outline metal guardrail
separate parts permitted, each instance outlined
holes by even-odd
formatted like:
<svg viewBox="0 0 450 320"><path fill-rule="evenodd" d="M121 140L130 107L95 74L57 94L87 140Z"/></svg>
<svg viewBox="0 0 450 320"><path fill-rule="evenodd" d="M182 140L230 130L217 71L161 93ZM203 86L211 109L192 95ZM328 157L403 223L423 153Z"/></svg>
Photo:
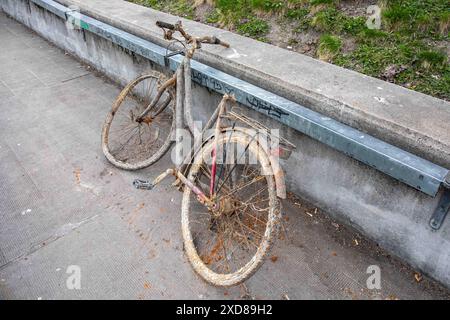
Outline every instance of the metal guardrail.
<svg viewBox="0 0 450 320"><path fill-rule="evenodd" d="M449 170L341 123L333 119L322 115L296 103L225 73L196 61L192 61L192 76L194 82L211 89L221 94L225 93L234 94L239 102L311 137L400 181L424 193L435 197L441 185L448 184ZM97 35L150 60L164 67L167 50L146 40L82 14L76 13L72 10L52 0L30 0L35 4L44 8L63 18L80 19L82 29ZM175 70L181 61L181 56L173 56L168 59L170 69Z"/></svg>

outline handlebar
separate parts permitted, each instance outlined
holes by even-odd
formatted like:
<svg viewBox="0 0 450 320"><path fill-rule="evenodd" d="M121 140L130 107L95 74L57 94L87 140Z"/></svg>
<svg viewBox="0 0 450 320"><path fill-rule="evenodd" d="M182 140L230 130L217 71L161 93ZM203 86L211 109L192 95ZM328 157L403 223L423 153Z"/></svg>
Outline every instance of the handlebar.
<svg viewBox="0 0 450 320"><path fill-rule="evenodd" d="M201 43L205 43L217 45L221 45L227 48L231 47L230 46L229 44L225 42L214 36L210 37L206 37L208 36L201 38L198 39Z"/></svg>
<svg viewBox="0 0 450 320"><path fill-rule="evenodd" d="M161 21L157 21L156 24L159 27L163 29L165 39L169 40L173 40L173 34L178 31L185 39L189 44L194 43L195 45L195 49L199 48L201 43L205 43L217 45L221 45L229 49L230 45L225 42L214 36L210 37L209 36L201 37L193 37L185 32L182 26L181 21L179 21L175 24L173 24ZM166 29L170 31L166 31Z"/></svg>
<svg viewBox="0 0 450 320"><path fill-rule="evenodd" d="M159 27L165 29L167 29L175 31L175 25L161 21L157 21L156 24Z"/></svg>

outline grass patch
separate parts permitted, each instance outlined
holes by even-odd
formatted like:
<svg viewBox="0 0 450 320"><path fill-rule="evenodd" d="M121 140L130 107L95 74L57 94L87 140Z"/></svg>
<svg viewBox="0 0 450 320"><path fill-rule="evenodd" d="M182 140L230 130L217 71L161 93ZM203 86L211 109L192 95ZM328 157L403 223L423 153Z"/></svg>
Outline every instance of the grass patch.
<svg viewBox="0 0 450 320"><path fill-rule="evenodd" d="M447 61L447 57L444 53L428 50L424 50L426 51L421 51L418 56L418 58L421 63L421 67L425 69L429 69L431 68L438 69L436 70L443 69L446 65Z"/></svg>
<svg viewBox="0 0 450 320"><path fill-rule="evenodd" d="M443 12L438 16L438 23L439 33L443 36L447 36L447 38L449 37L450 25L450 10Z"/></svg>
<svg viewBox="0 0 450 320"><path fill-rule="evenodd" d="M444 99L450 100L450 68L445 54L429 47L420 41L415 40L411 41L393 36L387 37L382 36L381 40L373 42L367 41L359 45L354 52L346 54L339 54L332 60L336 64L372 76L390 81L397 84L405 86L411 89L435 96Z"/></svg>
<svg viewBox="0 0 450 320"><path fill-rule="evenodd" d="M336 3L339 1L333 0L310 0L309 2L312 6L325 5L331 5Z"/></svg>
<svg viewBox="0 0 450 320"><path fill-rule="evenodd" d="M343 14L335 8L325 8L325 9L318 11L314 16L311 22L311 26L318 30L318 31L337 34L342 33L346 33L354 35L366 29L365 23L366 19L362 17L350 17Z"/></svg>
<svg viewBox="0 0 450 320"><path fill-rule="evenodd" d="M195 16L195 10L190 1L182 0L131 0L130 2L136 3L145 6L158 10L163 11L192 20Z"/></svg>
<svg viewBox="0 0 450 320"><path fill-rule="evenodd" d="M261 41L267 41L272 23L277 23L282 32L277 36L284 40L284 45L300 48L305 48L300 34L308 33L306 47L311 48L304 51L319 58L368 75L384 79L433 96L450 100L450 69L447 54L436 47L444 47L449 44L450 10L450 2L446 0L383 0L375 1L382 7L382 17L381 30L368 29L366 25L367 15L351 16L340 9L345 1L331 0L213 0L214 6L204 18L204 21ZM191 19L195 18L195 0L128 0L159 10Z"/></svg>
<svg viewBox="0 0 450 320"><path fill-rule="evenodd" d="M285 6L285 1L273 0L250 0L250 4L253 9L256 9L268 12L273 11L281 11Z"/></svg>
<svg viewBox="0 0 450 320"><path fill-rule="evenodd" d="M263 20L255 17L243 21L243 23L242 23L237 26L237 30L240 34L260 40L264 40L264 36L268 33L270 29L269 26L266 21Z"/></svg>
<svg viewBox="0 0 450 320"><path fill-rule="evenodd" d="M373 29L368 29L365 24L366 20L364 17L346 17L343 19L342 26L342 31L348 34L352 35L356 35L367 30L371 30Z"/></svg>
<svg viewBox="0 0 450 320"><path fill-rule="evenodd" d="M216 9L215 9L207 15L206 20L207 23L217 23L219 22L221 18L221 14L220 10Z"/></svg>
<svg viewBox="0 0 450 320"><path fill-rule="evenodd" d="M342 41L336 36L326 34L321 36L319 43L318 49L317 51L319 59L323 60L324 61L332 61L332 60L339 52L342 46Z"/></svg>
<svg viewBox="0 0 450 320"><path fill-rule="evenodd" d="M415 37L423 38L429 36L437 38L448 37L448 30L450 22L450 4L448 0L390 0L383 11L383 20L389 29L405 34L409 34Z"/></svg>
<svg viewBox="0 0 450 320"><path fill-rule="evenodd" d="M287 19L300 20L304 19L308 16L309 12L309 10L305 8L294 8L286 10L285 16Z"/></svg>
<svg viewBox="0 0 450 320"><path fill-rule="evenodd" d="M334 8L327 8L316 13L313 18L311 22L311 26L315 28L316 30L324 32L332 32L330 31L339 32L342 28L342 20L341 22L342 15Z"/></svg>

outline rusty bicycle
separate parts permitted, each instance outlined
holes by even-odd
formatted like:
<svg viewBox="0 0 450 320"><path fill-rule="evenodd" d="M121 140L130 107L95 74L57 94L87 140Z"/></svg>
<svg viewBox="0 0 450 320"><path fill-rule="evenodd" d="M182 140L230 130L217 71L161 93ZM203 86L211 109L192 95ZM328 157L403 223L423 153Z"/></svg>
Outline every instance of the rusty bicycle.
<svg viewBox="0 0 450 320"><path fill-rule="evenodd" d="M295 146L265 126L240 111L234 96L226 94L201 131L195 138L195 142L178 165L168 169L152 181L136 179L133 183L137 189L153 190L165 177L174 176L174 185L183 193L181 213L181 222L184 250L194 270L208 283L218 286L234 286L242 283L254 274L263 263L276 237L281 219L279 198L286 198L284 175L279 159L289 157ZM202 43L226 44L214 37L195 38L186 33L180 22L174 25L162 22L156 22L164 31L165 39L172 39L174 32L180 32L189 47L176 54L184 54L184 58L174 77L164 81L161 75L153 74L149 76L158 83L154 95L141 106L123 113L128 125L123 127L129 134L130 127L136 128L135 122L151 128L156 123L160 126L153 134L164 133L164 137L174 138L173 128L182 128L183 114L190 112L190 89L185 85L190 83L190 59ZM114 158L122 167L135 169L152 163L170 148L161 140L158 153L149 158L142 157L142 146L127 151L136 151L138 158L126 153L117 153L122 158ZM160 137L142 136L137 141L143 144L153 144ZM119 112L120 104L115 104L107 119L106 126ZM119 96L119 100L125 98L138 80L125 87L125 94ZM193 133L196 129L189 114L185 122ZM142 98L137 95L135 104L141 104ZM132 166L128 159L139 159ZM169 118L174 111L176 120ZM108 159L114 155L105 153ZM176 104L171 106L176 96ZM175 97L174 86L177 92Z"/></svg>

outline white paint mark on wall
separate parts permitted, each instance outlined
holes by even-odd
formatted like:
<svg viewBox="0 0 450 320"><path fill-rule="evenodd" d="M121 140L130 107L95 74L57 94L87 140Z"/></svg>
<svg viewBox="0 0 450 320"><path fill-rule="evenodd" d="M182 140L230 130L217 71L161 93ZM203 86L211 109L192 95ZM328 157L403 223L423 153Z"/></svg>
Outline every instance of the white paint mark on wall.
<svg viewBox="0 0 450 320"><path fill-rule="evenodd" d="M385 98L381 97L374 97L374 99L383 104L387 104L387 102Z"/></svg>
<svg viewBox="0 0 450 320"><path fill-rule="evenodd" d="M230 59L236 59L241 57L245 57L248 55L239 53L238 52L235 48L231 48L231 50L234 52L226 57Z"/></svg>

